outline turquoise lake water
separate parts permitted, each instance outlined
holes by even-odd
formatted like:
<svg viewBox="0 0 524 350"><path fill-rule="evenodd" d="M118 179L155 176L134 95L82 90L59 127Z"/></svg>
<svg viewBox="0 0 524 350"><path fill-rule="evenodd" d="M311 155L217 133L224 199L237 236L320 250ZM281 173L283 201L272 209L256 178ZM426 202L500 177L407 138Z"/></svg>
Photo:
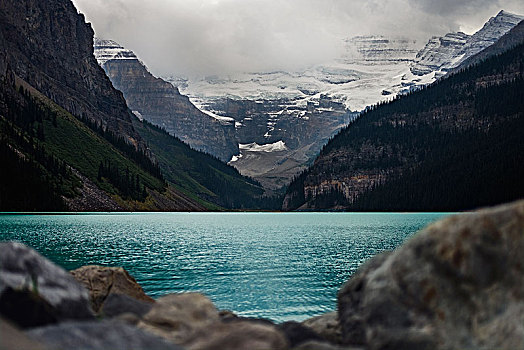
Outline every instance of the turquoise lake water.
<svg viewBox="0 0 524 350"><path fill-rule="evenodd" d="M243 316L268 318L275 321L300 320L336 309L337 290L356 270L360 264L381 251L393 249L425 225L446 215L441 213L396 214L384 213L126 213L122 214L39 215L0 215L0 241L15 240L25 243L68 270L89 264L122 266L128 270L151 296L156 297L169 293L192 291L202 292L211 298L218 308L231 310Z"/></svg>

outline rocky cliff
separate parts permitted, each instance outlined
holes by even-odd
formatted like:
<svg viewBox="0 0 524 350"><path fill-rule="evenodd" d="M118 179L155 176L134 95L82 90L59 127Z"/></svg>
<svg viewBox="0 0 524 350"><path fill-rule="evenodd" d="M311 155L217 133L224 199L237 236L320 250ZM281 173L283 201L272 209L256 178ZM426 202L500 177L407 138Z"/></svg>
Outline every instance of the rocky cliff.
<svg viewBox="0 0 524 350"><path fill-rule="evenodd" d="M137 116L163 128L194 148L213 155L226 162L238 153L238 146L234 136L235 128L234 123L217 119L200 111L190 102L188 97L180 94L177 88L162 79L154 77L132 51L125 49L116 42L109 40L95 39L95 56L111 80L116 89L122 91L129 107Z"/></svg>
<svg viewBox="0 0 524 350"><path fill-rule="evenodd" d="M75 116L100 124L117 135L136 145L140 142L140 138L131 125L131 114L121 93L113 88L105 73L98 65L93 55L93 31L90 25L86 23L83 15L78 13L71 1L57 0L40 1L36 0L5 0L0 3L0 29L4 38L2 48L6 53L6 62L16 75Z"/></svg>
<svg viewBox="0 0 524 350"><path fill-rule="evenodd" d="M470 66L474 64L479 63L487 59L492 56L502 53L518 45L524 41L524 21L521 21L517 26L513 27L510 31L505 34L497 41L492 45L488 47L484 50L466 59L460 63L460 65L453 69L452 72L457 72Z"/></svg>
<svg viewBox="0 0 524 350"><path fill-rule="evenodd" d="M470 57L475 55L496 42L506 33L518 24L524 17L510 13L506 11L500 11L497 15L489 19L481 29L472 35L468 35L461 32L457 33L449 33L442 37L433 37L422 50L418 52L414 61L410 68L412 73L419 76L435 73L435 79L444 75L450 70L461 65L462 62Z"/></svg>

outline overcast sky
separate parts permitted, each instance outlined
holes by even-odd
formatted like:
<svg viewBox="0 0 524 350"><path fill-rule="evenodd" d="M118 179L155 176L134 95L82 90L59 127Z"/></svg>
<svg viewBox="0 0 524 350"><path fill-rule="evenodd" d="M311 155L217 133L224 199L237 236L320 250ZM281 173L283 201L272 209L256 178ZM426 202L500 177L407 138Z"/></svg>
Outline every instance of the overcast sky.
<svg viewBox="0 0 524 350"><path fill-rule="evenodd" d="M342 38L365 34L381 34L412 37L424 41L433 35L442 35L448 32L460 30L472 34L501 9L524 15L524 1L520 0L72 0L79 10L93 26L97 36L108 39L113 39L136 53L156 75L205 75L231 73L238 71L253 71L301 68L308 65L327 61L338 54L339 43Z"/></svg>

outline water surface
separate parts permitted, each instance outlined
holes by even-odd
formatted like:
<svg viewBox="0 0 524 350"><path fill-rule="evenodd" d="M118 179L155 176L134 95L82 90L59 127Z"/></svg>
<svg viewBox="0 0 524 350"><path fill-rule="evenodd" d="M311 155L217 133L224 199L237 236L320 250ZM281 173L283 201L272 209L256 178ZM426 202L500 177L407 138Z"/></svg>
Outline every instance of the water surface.
<svg viewBox="0 0 524 350"><path fill-rule="evenodd" d="M220 309L228 309L244 316L269 318L275 321L300 320L336 309L336 294L341 285L354 273L360 264L381 251L393 249L426 224L447 214L440 213L394 214L388 213L127 213L123 214L39 215L0 215L0 240L17 240L27 244L66 269L73 269L89 264L123 266L134 276L148 294L156 297L169 293L199 291L209 296Z"/></svg>

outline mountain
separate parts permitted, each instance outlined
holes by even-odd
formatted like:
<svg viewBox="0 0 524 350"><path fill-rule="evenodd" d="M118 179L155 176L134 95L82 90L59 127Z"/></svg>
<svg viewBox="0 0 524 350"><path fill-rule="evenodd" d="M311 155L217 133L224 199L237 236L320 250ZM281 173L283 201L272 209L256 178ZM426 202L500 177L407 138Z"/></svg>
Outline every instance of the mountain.
<svg viewBox="0 0 524 350"><path fill-rule="evenodd" d="M132 51L125 49L116 42L109 40L95 39L94 48L94 53L99 63L105 71L116 89L122 91L129 107L138 118L142 118L154 124L162 127L194 148L215 156L224 161L228 161L239 151L235 136L235 124L223 118L215 118L200 111L190 102L188 97L180 94L177 88L162 79L154 77Z"/></svg>
<svg viewBox="0 0 524 350"><path fill-rule="evenodd" d="M500 38L500 39L493 44L482 51L468 58L461 62L459 66L454 68L451 72L456 72L460 70L468 67L474 64L479 63L488 58L495 55L500 54L516 46L524 41L524 20L523 20Z"/></svg>
<svg viewBox="0 0 524 350"><path fill-rule="evenodd" d="M386 38L378 36L350 38L344 42L344 55L332 62L296 72L264 72L246 73L223 77L214 76L195 79L165 78L180 88L200 108L210 113L234 120L237 140L240 147L240 153L231 159L230 164L236 167L241 173L252 177L263 184L266 189L275 190L288 184L292 177L307 167L330 137L357 116L351 109L359 110L379 99L386 99L406 88L401 79L403 74L408 73L410 60L417 53L415 41L402 38ZM270 147L282 143L285 147ZM251 144L268 147L250 147Z"/></svg>
<svg viewBox="0 0 524 350"><path fill-rule="evenodd" d="M305 209L314 210L327 209L381 211L456 211L508 201L524 196L524 166L521 159L524 149L524 42L508 51L494 56L440 80L435 84L370 108L326 145L312 166L295 179L289 187L283 205L284 209Z"/></svg>
<svg viewBox="0 0 524 350"><path fill-rule="evenodd" d="M518 24L524 17L504 11L500 11L496 16L489 19L481 29L472 35L468 35L461 32L457 33L449 33L442 37L433 37L417 55L410 69L412 73L418 76L432 75L436 78L441 77L453 68L458 67L464 61L470 57L475 55L496 42L505 34Z"/></svg>
<svg viewBox="0 0 524 350"><path fill-rule="evenodd" d="M28 0L21 1L5 0L0 3L0 24L3 36L2 47L7 53L7 61L15 74L69 112L77 116L99 123L113 132L124 137L133 144L138 144L140 138L133 130L131 123L131 114L121 93L111 87L111 83L93 58L93 31L90 25L85 22L84 16L78 13L71 1L62 1L52 0L48 1Z"/></svg>
<svg viewBox="0 0 524 350"><path fill-rule="evenodd" d="M237 171L214 157L192 149L177 138L146 122L138 120L128 108L121 92L115 89L93 55L93 31L69 0L23 1L6 0L0 3L0 161L2 168L0 175L0 211L44 211L67 210L81 211L150 210L197 210L253 207L272 201L261 197L263 191L257 183L240 175Z"/></svg>
<svg viewBox="0 0 524 350"><path fill-rule="evenodd" d="M390 100L400 94L405 94L432 83L461 61L490 45L519 22L521 17L503 11L487 22L476 34L453 33L433 38L426 44L405 37L363 36L348 38L340 42L340 55L331 61L296 71L249 72L222 76L192 77L168 77L164 79L173 83L201 110L234 121L236 138L240 147L239 154L232 158L230 164L236 167L241 173L255 178L267 188L274 190L289 183L291 179L310 165L324 144L360 112L377 103ZM274 145L281 142L286 146L275 151L258 151L248 145L255 143L260 146Z"/></svg>

